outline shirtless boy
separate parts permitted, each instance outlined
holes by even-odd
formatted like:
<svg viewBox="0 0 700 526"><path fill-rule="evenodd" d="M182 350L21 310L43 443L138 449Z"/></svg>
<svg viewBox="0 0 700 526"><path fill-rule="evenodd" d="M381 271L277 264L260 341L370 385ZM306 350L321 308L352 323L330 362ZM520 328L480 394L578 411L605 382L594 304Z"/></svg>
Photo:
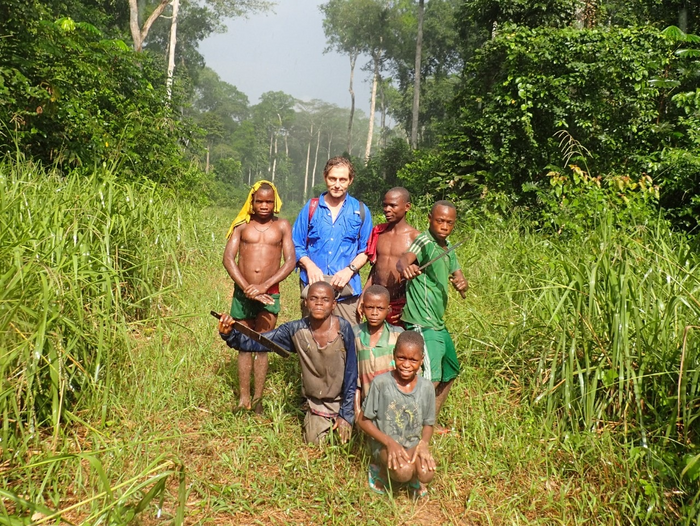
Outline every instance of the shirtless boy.
<svg viewBox="0 0 700 526"><path fill-rule="evenodd" d="M303 425L303 436L306 443L321 444L333 430L337 430L341 441L346 442L350 437L354 420L353 400L357 384L357 362L353 332L349 323L344 319L332 314L336 304L334 288L324 280L310 284L305 302L309 315L301 319L287 322L275 329L264 334L268 338L288 351L298 353L301 371L303 394L309 402ZM219 323L219 332L230 347L248 351L259 351L263 349L261 345L232 328L232 317L223 314Z"/></svg>
<svg viewBox="0 0 700 526"><path fill-rule="evenodd" d="M279 283L291 273L295 265L294 247L289 222L274 215L282 204L272 183L261 181L252 188L246 203L234 222L233 228L224 252L223 264L235 284L230 314L232 318L259 332L269 331L275 327L280 307L279 296ZM238 373L240 389L239 408L252 409L259 414L262 410L262 394L268 367L268 352L240 352L238 358ZM254 377L254 394L251 402L251 370ZM283 255L285 264L279 266Z"/></svg>
<svg viewBox="0 0 700 526"><path fill-rule="evenodd" d="M395 187L386 192L382 202L383 210L387 222L376 226L372 232L366 253L373 265L365 285L365 290L372 285L382 285L388 289L391 297L390 310L386 320L393 325L402 326L401 318L402 310L406 302L405 289L405 284L396 267L398 260L408 249L420 232L407 223L405 217L411 206L410 194L405 188Z"/></svg>

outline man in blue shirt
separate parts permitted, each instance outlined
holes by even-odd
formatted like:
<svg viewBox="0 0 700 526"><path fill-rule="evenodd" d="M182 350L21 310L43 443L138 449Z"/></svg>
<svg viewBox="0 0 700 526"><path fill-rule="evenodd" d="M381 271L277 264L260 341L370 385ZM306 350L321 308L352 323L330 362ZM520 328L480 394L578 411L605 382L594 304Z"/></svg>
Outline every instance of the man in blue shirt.
<svg viewBox="0 0 700 526"><path fill-rule="evenodd" d="M354 169L350 161L342 157L333 157L324 166L324 179L328 190L316 200L312 199L303 207L294 224L292 233L302 288L310 284L324 280L328 281L340 295L337 299L335 314L346 319L352 324L359 323L356 308L362 289L359 271L368 259L365 253L373 226L369 209L362 203L347 193L354 179ZM305 306L302 302L302 315L306 317Z"/></svg>

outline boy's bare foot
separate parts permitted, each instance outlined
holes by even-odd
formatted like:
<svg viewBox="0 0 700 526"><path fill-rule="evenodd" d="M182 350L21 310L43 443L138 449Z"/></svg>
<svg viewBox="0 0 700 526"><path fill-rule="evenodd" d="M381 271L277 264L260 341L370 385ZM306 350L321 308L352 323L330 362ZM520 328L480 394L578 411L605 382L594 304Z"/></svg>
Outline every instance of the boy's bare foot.
<svg viewBox="0 0 700 526"><path fill-rule="evenodd" d="M408 485L409 495L415 500L427 497L428 495L428 490L426 485L417 480L412 480Z"/></svg>
<svg viewBox="0 0 700 526"><path fill-rule="evenodd" d="M253 400L252 408L256 415L262 415L263 413L263 407L262 400L260 399L257 399Z"/></svg>

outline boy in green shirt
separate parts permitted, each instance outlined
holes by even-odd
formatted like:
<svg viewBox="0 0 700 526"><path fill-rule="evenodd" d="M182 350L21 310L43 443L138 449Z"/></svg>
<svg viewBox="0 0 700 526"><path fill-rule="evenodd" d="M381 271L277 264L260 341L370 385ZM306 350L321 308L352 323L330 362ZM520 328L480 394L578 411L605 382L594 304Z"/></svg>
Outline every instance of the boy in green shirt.
<svg viewBox="0 0 700 526"><path fill-rule="evenodd" d="M450 202L441 200L434 204L428 216L429 222L429 229L418 236L397 263L397 269L408 282L406 288L407 301L402 317L407 329L420 332L425 340L424 375L435 385L436 405L436 416L444 403L454 380L460 371L453 340L445 328L444 315L448 298L448 286L450 282L462 295L469 287L462 273L454 251L430 265L421 272L419 267L450 248L447 238L453 230L456 222L456 207ZM436 432L443 433L448 430L436 426Z"/></svg>

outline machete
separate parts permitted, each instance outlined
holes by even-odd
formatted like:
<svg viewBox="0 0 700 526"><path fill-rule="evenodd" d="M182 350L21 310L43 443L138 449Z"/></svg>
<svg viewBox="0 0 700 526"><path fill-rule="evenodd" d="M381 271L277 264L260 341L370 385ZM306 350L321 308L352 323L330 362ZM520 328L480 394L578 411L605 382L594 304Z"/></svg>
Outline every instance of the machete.
<svg viewBox="0 0 700 526"><path fill-rule="evenodd" d="M418 268L418 271L421 272L426 268L446 256L451 252L464 243L464 240L461 240L454 244L453 244L447 249L443 251L439 254ZM459 293L464 300L466 297L466 293L463 291L459 291Z"/></svg>
<svg viewBox="0 0 700 526"><path fill-rule="evenodd" d="M464 243L464 239L460 241L451 245L448 249L443 251L439 254L424 264L417 269L422 272L426 268L449 254L451 252Z"/></svg>
<svg viewBox="0 0 700 526"><path fill-rule="evenodd" d="M262 345L268 349L285 358L289 357L289 352L285 349L266 337L235 320L233 322L233 328L246 336ZM216 318L220 319L222 315L212 310L210 314Z"/></svg>

